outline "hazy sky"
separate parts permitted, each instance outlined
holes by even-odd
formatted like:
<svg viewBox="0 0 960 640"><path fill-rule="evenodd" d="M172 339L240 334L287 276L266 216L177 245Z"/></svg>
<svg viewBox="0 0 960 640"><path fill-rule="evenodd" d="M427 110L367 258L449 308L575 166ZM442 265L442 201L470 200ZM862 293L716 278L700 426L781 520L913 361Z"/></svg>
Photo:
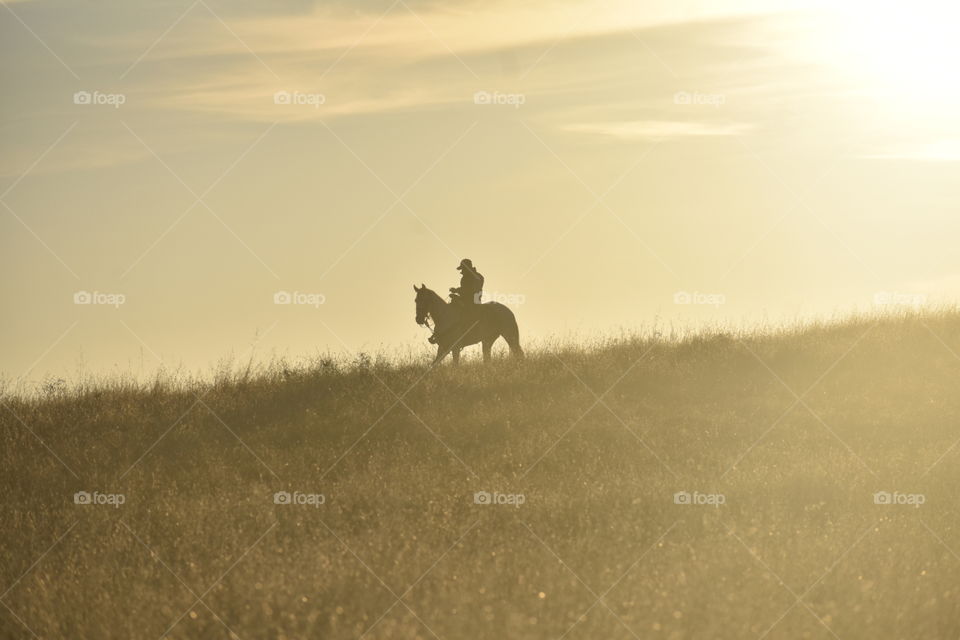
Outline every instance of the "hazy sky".
<svg viewBox="0 0 960 640"><path fill-rule="evenodd" d="M526 341L573 331L611 331L653 322L758 321L876 306L875 302L949 299L960 290L956 187L960 155L960 92L954 79L956 10L948 3L845 2L843 12L802 2L608 0L450 1L8 0L0 11L3 92L0 164L0 294L3 300L0 371L7 381L91 372L154 370L158 361L196 371L232 354L242 357L257 338L256 356L421 347L425 334L414 323L413 282L444 292L456 283L458 260L470 256L486 278L487 290L512 304ZM299 292L305 304L275 305L278 291ZM75 304L76 293L86 291L103 304Z"/></svg>

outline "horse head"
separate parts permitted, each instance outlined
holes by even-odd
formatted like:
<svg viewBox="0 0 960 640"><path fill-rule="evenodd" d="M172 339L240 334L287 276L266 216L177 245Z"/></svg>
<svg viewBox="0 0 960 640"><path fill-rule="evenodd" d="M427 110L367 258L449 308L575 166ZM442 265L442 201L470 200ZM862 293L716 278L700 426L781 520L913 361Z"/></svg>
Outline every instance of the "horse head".
<svg viewBox="0 0 960 640"><path fill-rule="evenodd" d="M413 285L416 295L415 301L416 307L416 321L418 325L426 325L427 321L427 316L431 313L433 299L436 297L436 294L421 283L420 287Z"/></svg>

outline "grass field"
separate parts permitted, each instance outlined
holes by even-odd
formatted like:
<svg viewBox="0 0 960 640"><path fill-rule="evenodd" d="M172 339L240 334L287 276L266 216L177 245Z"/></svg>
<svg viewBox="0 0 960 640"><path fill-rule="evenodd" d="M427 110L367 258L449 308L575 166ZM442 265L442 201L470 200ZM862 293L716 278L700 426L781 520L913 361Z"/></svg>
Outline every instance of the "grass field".
<svg viewBox="0 0 960 640"><path fill-rule="evenodd" d="M0 549L0 638L419 638L460 639L771 638L956 638L960 632L960 314L949 310L886 316L860 316L832 323L749 333L708 333L680 340L626 336L586 346L533 350L525 361L428 368L426 364L387 364L367 359L222 377L212 384L162 381L146 386L118 381L69 390L52 386L37 398L7 393L0 414L3 537ZM89 492L92 504L75 504L76 492Z"/></svg>

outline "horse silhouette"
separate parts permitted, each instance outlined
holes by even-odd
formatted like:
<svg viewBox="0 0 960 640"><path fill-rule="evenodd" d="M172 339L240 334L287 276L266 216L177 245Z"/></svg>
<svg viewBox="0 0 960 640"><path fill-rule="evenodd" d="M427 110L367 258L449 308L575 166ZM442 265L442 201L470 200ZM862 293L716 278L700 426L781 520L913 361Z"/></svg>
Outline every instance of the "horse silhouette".
<svg viewBox="0 0 960 640"><path fill-rule="evenodd" d="M488 302L465 309L461 305L448 303L434 291L422 284L419 288L415 285L416 297L416 322L421 325L427 325L427 318L432 318L435 325L434 332L438 350L434 363L440 362L449 352L452 356L453 362L458 364L461 348L478 343L482 344L484 362L490 362L492 345L500 336L505 339L514 357L521 359L524 355L519 342L519 331L515 316L509 308L497 302Z"/></svg>

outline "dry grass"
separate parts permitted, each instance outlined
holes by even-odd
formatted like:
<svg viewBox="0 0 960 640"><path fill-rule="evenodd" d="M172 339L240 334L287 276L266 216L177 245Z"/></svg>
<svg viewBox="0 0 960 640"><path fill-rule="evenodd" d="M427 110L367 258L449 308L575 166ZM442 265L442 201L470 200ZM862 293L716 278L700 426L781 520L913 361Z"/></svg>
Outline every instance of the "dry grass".
<svg viewBox="0 0 960 640"><path fill-rule="evenodd" d="M40 397L6 396L0 414L4 535L0 547L0 636L56 638L328 638L834 638L955 638L960 627L960 470L960 316L953 310L849 319L837 323L740 335L716 333L675 341L626 337L591 346L535 352L525 361L429 369L423 364L321 363L292 370L282 366L209 384L161 380L147 387L118 380L71 390L53 387ZM325 494L322 507L274 504L273 494L282 490ZM922 507L873 504L879 490L924 495ZM73 504L76 491L124 494L123 506ZM720 507L674 504L677 491L724 494ZM522 506L474 504L477 490L524 495Z"/></svg>

